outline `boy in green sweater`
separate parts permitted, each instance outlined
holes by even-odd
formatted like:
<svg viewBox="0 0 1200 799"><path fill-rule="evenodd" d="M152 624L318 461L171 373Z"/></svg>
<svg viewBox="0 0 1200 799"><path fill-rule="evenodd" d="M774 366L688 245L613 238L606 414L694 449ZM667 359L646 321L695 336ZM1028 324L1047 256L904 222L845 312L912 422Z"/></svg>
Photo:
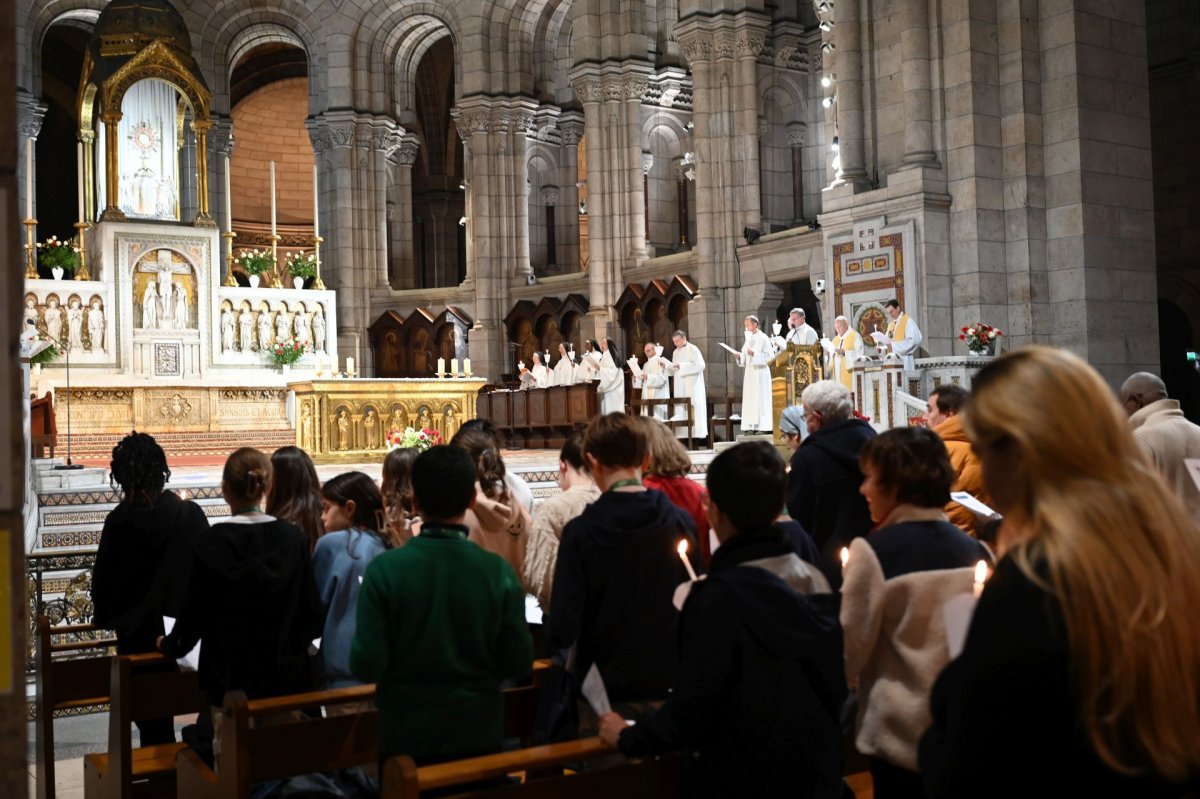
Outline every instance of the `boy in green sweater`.
<svg viewBox="0 0 1200 799"><path fill-rule="evenodd" d="M463 514L474 504L476 473L471 457L461 448L437 445L419 456L412 467L414 507L423 520L422 531L402 548L382 553L367 568L357 602L357 626L351 647L350 666L356 678L377 683L377 702L380 712L380 759L407 753L421 765L500 751L503 740L502 680L526 677L532 670L532 644L524 613L524 594L517 576L503 559L469 542Z"/></svg>

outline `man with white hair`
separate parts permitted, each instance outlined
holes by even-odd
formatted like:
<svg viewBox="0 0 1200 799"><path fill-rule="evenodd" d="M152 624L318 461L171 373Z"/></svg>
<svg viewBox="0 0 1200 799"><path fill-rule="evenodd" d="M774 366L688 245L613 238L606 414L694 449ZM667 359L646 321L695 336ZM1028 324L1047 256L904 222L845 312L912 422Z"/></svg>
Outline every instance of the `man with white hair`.
<svg viewBox="0 0 1200 799"><path fill-rule="evenodd" d="M1200 523L1200 489L1190 475L1185 460L1200 459L1200 427L1185 418L1178 401L1169 399L1165 384L1158 376L1148 372L1139 372L1130 376L1121 387L1119 397L1130 423L1135 439L1151 459L1172 491L1183 500L1193 518Z"/></svg>
<svg viewBox="0 0 1200 799"><path fill-rule="evenodd" d="M693 438L704 439L708 434L707 401L704 377L705 361L702 354L697 346L689 342L687 334L684 330L676 330L672 335L672 341L675 347L668 370L674 377L674 397L679 398L689 398L691 402L694 425L690 433ZM690 434L686 426L674 427L677 437L686 438ZM684 408L676 405L672 414L686 419Z"/></svg>
<svg viewBox="0 0 1200 799"><path fill-rule="evenodd" d="M839 315L834 320L836 335L830 342L830 347L826 352L826 374L832 379L837 380L850 391L854 391L851 369L855 362L863 356L864 348L862 336L856 331L850 328L849 321L845 316Z"/></svg>
<svg viewBox="0 0 1200 799"><path fill-rule="evenodd" d="M759 328L760 324L757 316L749 315L744 318L745 339L737 364L745 369L741 410L741 428L744 433L771 433L774 425L769 360L776 354L769 338Z"/></svg>
<svg viewBox="0 0 1200 799"><path fill-rule="evenodd" d="M858 464L860 450L876 433L869 423L854 417L850 391L837 380L821 380L806 387L801 395L808 435L792 456L788 487L787 505L790 515L811 534L821 553L819 566L834 588L840 585L841 570L838 558L839 550L857 536L865 535L872 526L869 508L859 490L864 478Z"/></svg>

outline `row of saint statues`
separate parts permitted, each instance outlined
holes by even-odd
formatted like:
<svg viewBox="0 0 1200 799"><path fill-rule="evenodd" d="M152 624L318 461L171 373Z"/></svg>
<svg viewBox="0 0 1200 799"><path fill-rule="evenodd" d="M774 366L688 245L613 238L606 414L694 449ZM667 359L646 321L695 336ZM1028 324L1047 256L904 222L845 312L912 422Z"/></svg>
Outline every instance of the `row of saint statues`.
<svg viewBox="0 0 1200 799"><path fill-rule="evenodd" d="M327 418L331 451L382 450L387 448L387 434L389 430L403 431L410 426L418 430L436 430L446 442L457 432L461 423L459 413L452 404L446 403L440 414L434 415L429 405L421 404L414 417L401 405L393 405L390 415L384 417L373 407L354 409L340 404ZM299 437L302 448L315 451L314 431L314 411L311 403L303 403L300 410Z"/></svg>
<svg viewBox="0 0 1200 799"><path fill-rule="evenodd" d="M323 306L318 303L310 314L301 303L299 310L291 314L284 310L274 312L265 307L256 313L244 305L237 314L227 305L221 312L221 349L226 352L266 351L276 342L294 341L319 353L325 352L327 326Z"/></svg>
<svg viewBox="0 0 1200 799"><path fill-rule="evenodd" d="M84 308L79 297L72 297L65 311L60 305L56 297L50 296L44 305L39 305L34 297L27 297L23 317L25 335L43 335L67 350L78 352L106 352L106 319L102 301L94 297L89 308Z"/></svg>

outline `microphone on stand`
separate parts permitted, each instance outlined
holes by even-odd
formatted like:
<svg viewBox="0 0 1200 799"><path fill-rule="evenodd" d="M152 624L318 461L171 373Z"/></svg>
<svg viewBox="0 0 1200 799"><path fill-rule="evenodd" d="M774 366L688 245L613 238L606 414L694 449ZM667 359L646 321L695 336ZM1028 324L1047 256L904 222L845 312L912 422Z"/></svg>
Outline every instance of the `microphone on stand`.
<svg viewBox="0 0 1200 799"><path fill-rule="evenodd" d="M66 463L53 466L53 470L75 470L85 468L81 465L72 462L71 414L70 407L71 402L70 385L70 347L62 341L57 341L56 344L61 347L65 358L66 382L66 404L67 426L67 454Z"/></svg>

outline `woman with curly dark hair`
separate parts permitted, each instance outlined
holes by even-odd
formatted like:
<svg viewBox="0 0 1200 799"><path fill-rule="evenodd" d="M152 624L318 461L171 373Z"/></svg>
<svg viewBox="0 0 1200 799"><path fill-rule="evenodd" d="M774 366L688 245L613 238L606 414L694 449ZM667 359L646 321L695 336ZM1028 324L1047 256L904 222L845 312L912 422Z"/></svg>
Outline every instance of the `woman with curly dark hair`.
<svg viewBox="0 0 1200 799"><path fill-rule="evenodd" d="M393 546L401 546L420 532L421 520L415 513L412 498L412 467L420 451L414 448L398 448L390 451L385 458L382 469L381 490L384 504L387 532Z"/></svg>
<svg viewBox="0 0 1200 799"><path fill-rule="evenodd" d="M210 527L201 507L163 488L171 475L164 452L151 435L134 432L122 439L112 451L110 483L123 494L120 503L106 516L92 577L92 591L95 625L116 630L119 654L154 651L156 638L164 633L163 616L177 617L182 607L191 570L194 543ZM137 722L143 746L174 741L173 721L169 718Z"/></svg>
<svg viewBox="0 0 1200 799"><path fill-rule="evenodd" d="M322 514L321 485L311 457L303 450L295 446L286 446L275 450L271 457L272 481L268 490L265 509L267 514L293 523L308 535L311 552L325 531L321 519Z"/></svg>

